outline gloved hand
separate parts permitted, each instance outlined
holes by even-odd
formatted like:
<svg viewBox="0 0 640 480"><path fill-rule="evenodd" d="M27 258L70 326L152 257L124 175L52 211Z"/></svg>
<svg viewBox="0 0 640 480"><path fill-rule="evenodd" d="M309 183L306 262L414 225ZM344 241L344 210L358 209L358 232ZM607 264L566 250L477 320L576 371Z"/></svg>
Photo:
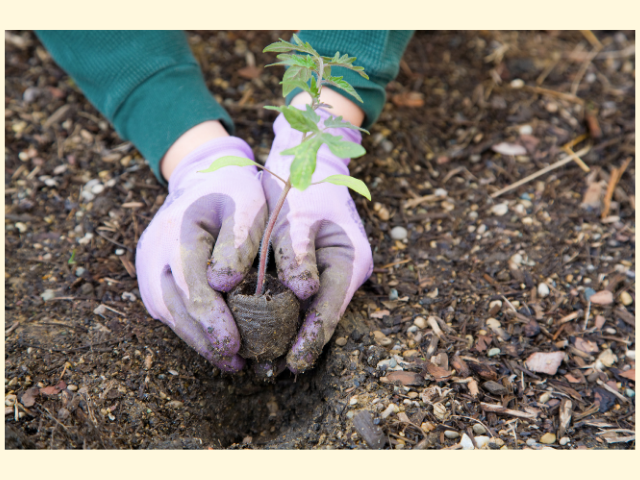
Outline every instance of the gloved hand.
<svg viewBox="0 0 640 480"><path fill-rule="evenodd" d="M233 318L219 291L227 292L240 282L251 266L257 252L267 219L267 205L255 167L227 167L212 173L198 173L220 157L231 155L253 159L252 150L243 140L233 137L212 140L197 148L181 161L171 175L169 182L169 195L139 240L136 256L136 267L142 300L151 316L162 321L201 355L224 371L236 371L243 368L244 360L236 354L240 346L240 336Z"/></svg>
<svg viewBox="0 0 640 480"><path fill-rule="evenodd" d="M272 234L272 242L279 279L303 301L315 295L311 301L295 342L286 358L288 368L294 373L303 372L312 366L333 334L338 322L356 291L372 273L373 265L371 248L361 221L347 187L325 183L318 185L312 185L302 192L291 188ZM281 114L274 123L275 139L265 167L282 178L288 178L293 156L281 156L280 152L300 144L303 134L292 128ZM332 154L324 144L318 151L316 168L312 181L316 182L334 174L348 175L349 159L341 159ZM274 208L283 188L282 182L263 171L262 183L270 210ZM328 130L335 135L341 135L345 141L361 143L361 134L357 130L342 128ZM323 120L329 117L329 113L323 110L316 110Z"/></svg>

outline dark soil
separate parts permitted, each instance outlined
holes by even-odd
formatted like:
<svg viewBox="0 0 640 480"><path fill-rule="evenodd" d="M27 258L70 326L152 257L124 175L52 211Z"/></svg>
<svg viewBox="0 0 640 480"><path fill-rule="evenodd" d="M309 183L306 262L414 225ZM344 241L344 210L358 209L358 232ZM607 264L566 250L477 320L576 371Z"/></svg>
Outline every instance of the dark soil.
<svg viewBox="0 0 640 480"><path fill-rule="evenodd" d="M259 296L255 296L258 273L253 273L227 295L227 303L233 315L242 339L242 343L239 353L243 358L254 360L258 362L270 362L286 354L289 350L297 333L299 321L300 305L298 300L293 292L280 283L278 279L270 275L265 275L265 293Z"/></svg>
<svg viewBox="0 0 640 480"><path fill-rule="evenodd" d="M635 36L633 32L594 32L604 48L591 64L584 63L593 47L580 32L482 32L418 32L410 43L397 79L388 86L389 103L364 144L369 154L353 162L351 172L369 185L375 203L355 198L373 248L376 270L356 295L314 370L296 377L284 371L272 385L255 382L253 375L223 376L159 322L150 318L140 300L133 265L137 240L167 195L133 146L119 137L29 32L8 32L6 43L5 140L5 405L6 447L48 449L251 448L360 449L383 445L387 448L457 448L462 433L478 444L483 435L493 438L488 448L542 448L539 442L556 433L556 449L635 448L635 161ZM262 162L270 150L274 113L261 108L280 101L279 69L246 69L254 61L258 68L275 60L261 49L287 32L190 32L189 39L210 88L236 120L239 136L249 142ZM587 175L573 161L495 199L490 195L562 158L561 146L585 133L591 135L573 149L591 148L581 157L592 170ZM533 372L526 360L534 352L565 352L556 374ZM632 159L613 191L608 213L602 219L603 197L626 158ZM491 148L501 142L525 147L526 155L502 155ZM591 290L612 292L613 302L602 306L588 301ZM399 225L408 231L406 240L393 240L389 232Z"/></svg>

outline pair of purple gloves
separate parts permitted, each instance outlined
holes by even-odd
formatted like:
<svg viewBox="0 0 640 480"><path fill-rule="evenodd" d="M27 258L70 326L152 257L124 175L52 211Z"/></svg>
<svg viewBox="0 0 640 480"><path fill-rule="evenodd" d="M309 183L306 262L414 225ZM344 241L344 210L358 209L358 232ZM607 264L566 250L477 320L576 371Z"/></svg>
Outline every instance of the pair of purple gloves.
<svg viewBox="0 0 640 480"><path fill-rule="evenodd" d="M141 237L137 247L136 266L142 299L151 316L162 321L201 355L225 372L238 372L246 362L237 354L241 341L234 319L220 292L228 292L240 282L248 272L258 252L270 210L274 207L283 188L282 182L254 167L227 167L212 173L198 173L217 159L226 156L254 157L249 145L238 137L228 137L213 140L197 148L181 161L171 176L167 199ZM373 266L371 249L361 221L347 187L325 183L309 187L303 192L292 188L271 236L279 280L293 291L300 300L311 299L297 337L286 359L286 366L295 374L313 366L331 336L355 292L371 274ZM283 178L287 179L293 156L283 156L280 152L299 144L303 134L291 128L281 114L274 123L275 139L265 167ZM324 144L318 153L314 182L335 174L348 175L349 159L336 158ZM357 130L334 129L330 132L345 140L361 143L361 135ZM319 111L325 119L330 114Z"/></svg>

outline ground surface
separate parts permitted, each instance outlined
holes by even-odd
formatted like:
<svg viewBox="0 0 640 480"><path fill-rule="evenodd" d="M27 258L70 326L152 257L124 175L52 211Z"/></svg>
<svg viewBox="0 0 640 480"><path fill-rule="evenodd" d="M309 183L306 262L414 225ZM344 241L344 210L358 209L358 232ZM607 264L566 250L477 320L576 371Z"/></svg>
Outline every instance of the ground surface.
<svg viewBox="0 0 640 480"><path fill-rule="evenodd" d="M12 32L6 36L5 299L5 423L7 448L369 448L365 442L387 448L458 448L471 443L488 448L540 448L547 441L552 448L635 448L635 331L635 186L635 65L633 32L595 32L603 51L588 64L595 41L577 32L449 32L416 34L409 46L398 78L388 86L389 103L364 144L369 153L352 164L352 173L367 182L376 203L355 199L373 247L376 271L356 295L315 370L297 377L283 373L272 386L254 382L249 374L224 378L163 325L146 315L132 267L138 238L167 194L132 146L120 139L53 61L31 33ZM280 33L191 32L189 38L210 87L236 119L239 136L249 141L258 159L265 159L271 145L273 114L260 107L279 101L278 69L254 70L274 60L260 51ZM489 195L563 158L561 146L585 133L592 135L574 147L591 168L589 175L572 162L493 200ZM604 219L601 214L608 185L627 157L632 159L616 186ZM555 374L540 372L552 357L562 361ZM392 239L391 230L399 226L407 230L405 241ZM525 152L491 149L502 141ZM586 127L591 110L602 133ZM537 351L547 354L537 366L529 356ZM596 291L604 304L586 301Z"/></svg>

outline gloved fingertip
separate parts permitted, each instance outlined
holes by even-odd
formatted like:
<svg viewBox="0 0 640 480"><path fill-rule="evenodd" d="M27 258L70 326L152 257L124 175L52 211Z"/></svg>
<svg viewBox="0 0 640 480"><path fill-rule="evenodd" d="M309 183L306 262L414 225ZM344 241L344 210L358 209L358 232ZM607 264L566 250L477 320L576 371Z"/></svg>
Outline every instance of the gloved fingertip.
<svg viewBox="0 0 640 480"><path fill-rule="evenodd" d="M291 274L287 275L285 272L281 272L279 276L282 283L294 292L297 298L301 300L305 300L316 294L320 288L320 284L317 272L310 269L306 269L300 273Z"/></svg>
<svg viewBox="0 0 640 480"><path fill-rule="evenodd" d="M224 359L219 361L215 362L215 365L223 372L232 374L240 372L245 366L246 360L236 354L236 355Z"/></svg>
<svg viewBox="0 0 640 480"><path fill-rule="evenodd" d="M216 268L215 264L211 263L207 269L207 280L210 287L217 291L224 292L229 292L243 280L244 276L244 272L239 272L229 267Z"/></svg>

